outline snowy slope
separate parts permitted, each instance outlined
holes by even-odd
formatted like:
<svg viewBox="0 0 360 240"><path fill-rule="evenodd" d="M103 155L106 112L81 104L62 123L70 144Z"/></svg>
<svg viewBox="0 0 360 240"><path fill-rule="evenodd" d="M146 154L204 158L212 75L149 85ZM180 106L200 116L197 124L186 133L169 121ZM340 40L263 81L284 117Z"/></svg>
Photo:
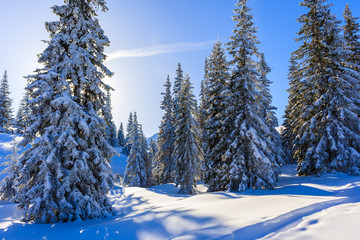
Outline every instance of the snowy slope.
<svg viewBox="0 0 360 240"><path fill-rule="evenodd" d="M128 156L119 153L121 153L123 149L122 147L121 147L117 148L116 149L119 154L119 156L115 156L111 159L111 163L112 169L115 174L119 174L119 175L123 176L125 171L127 162L126 163L127 157Z"/></svg>
<svg viewBox="0 0 360 240"><path fill-rule="evenodd" d="M177 189L171 184L153 187L148 189L138 188L123 188L117 187L113 189L110 195L115 212L114 216L110 218L67 223L49 224L24 224L20 222L21 212L16 209L16 204L5 202L0 202L0 239L18 240L27 239L119 239L264 239L358 239L360 232L358 225L360 221L360 177L348 176L344 174L331 174L321 177L296 177L296 165L289 165L282 168L282 173L277 189L272 191L254 190L249 190L244 193L229 193L225 192L211 193L205 193L206 189L202 184L198 188L202 193L194 196L182 195L177 194ZM123 156L113 159L113 164L123 160ZM122 163L116 166L122 172Z"/></svg>

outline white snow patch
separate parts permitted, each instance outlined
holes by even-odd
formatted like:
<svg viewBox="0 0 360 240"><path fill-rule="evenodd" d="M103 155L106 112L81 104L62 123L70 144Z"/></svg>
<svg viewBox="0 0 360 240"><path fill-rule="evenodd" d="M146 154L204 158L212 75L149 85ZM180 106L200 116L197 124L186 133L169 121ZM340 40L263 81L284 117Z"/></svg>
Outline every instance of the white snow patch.
<svg viewBox="0 0 360 240"><path fill-rule="evenodd" d="M99 219L66 223L46 224L25 224L20 222L22 212L16 209L16 204L7 202L0 202L0 238L14 240L21 239L50 239L55 240L70 239L138 239L142 240L155 239L358 239L360 232L358 225L360 221L360 177L348 176L344 174L328 174L322 177L296 177L296 165L288 165L283 167L278 186L275 190L248 190L243 193L234 193L224 192L206 193L206 187L201 184L197 187L201 194L195 195L180 195L177 188L172 184L157 186L146 189L134 187L128 188L117 187L110 191L109 196L113 204L114 216L106 219ZM113 159L113 168L120 174L126 163L126 157L122 156Z"/></svg>

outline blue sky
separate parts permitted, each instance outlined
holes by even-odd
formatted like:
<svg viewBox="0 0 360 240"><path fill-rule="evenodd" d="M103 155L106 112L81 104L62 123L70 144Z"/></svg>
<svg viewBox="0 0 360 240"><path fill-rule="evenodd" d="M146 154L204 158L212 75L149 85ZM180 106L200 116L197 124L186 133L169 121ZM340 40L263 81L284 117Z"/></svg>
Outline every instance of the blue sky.
<svg viewBox="0 0 360 240"><path fill-rule="evenodd" d="M114 120L118 127L121 120L126 126L128 116L130 111L137 111L140 123L142 123L145 134L150 136L157 132L162 116L162 112L159 107L163 85L168 73L173 80L177 64L181 62L184 72L189 74L194 85L196 96L199 92L200 82L203 76L203 66L204 58L208 56L212 48L212 43L218 39L225 43L232 34L234 23L231 18L235 0L107 0L109 11L98 15L100 23L111 42L111 46L106 49L109 59L106 64L115 74L112 78L105 81L115 88L112 98ZM48 34L44 27L44 22L57 19L50 9L51 5L62 4L62 0L16 0L8 1L2 0L0 11L0 73L8 69L11 96L14 100L14 111L18 108L26 81L22 76L30 74L39 66L37 62L37 55L43 51L46 46L41 40L48 40ZM268 63L272 68L272 72L269 78L273 81L271 90L274 100L273 104L278 108L277 114L280 121L287 103L287 94L288 82L287 77L288 61L291 53L298 46L294 40L299 28L296 18L306 10L299 6L299 0L249 0L249 5L253 10L255 24L259 29L258 36L261 43L259 47L265 54ZM335 3L331 10L342 20L342 12L346 3L350 4L354 16L360 16L360 0L329 0L328 3Z"/></svg>

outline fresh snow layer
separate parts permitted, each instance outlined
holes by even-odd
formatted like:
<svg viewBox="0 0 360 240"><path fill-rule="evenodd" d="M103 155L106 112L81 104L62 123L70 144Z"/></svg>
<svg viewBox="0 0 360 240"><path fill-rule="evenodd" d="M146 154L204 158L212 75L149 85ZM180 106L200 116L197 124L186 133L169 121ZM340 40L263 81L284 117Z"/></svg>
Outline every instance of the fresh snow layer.
<svg viewBox="0 0 360 240"><path fill-rule="evenodd" d="M146 189L142 188L122 188L118 186L109 193L114 209L114 216L106 219L98 219L66 223L46 224L27 224L20 222L21 216L21 211L16 209L16 204L7 202L0 202L0 239L8 240L55 239L63 240L80 239L194 239L324 239L358 239L360 235L358 224L360 220L360 177L349 176L340 173L327 175L320 177L296 177L296 165L283 166L277 190L248 190L243 193L232 193L226 192L206 193L206 186L199 184L198 189L201 193L197 195L180 195L173 184L167 184ZM126 157L122 155L114 158L112 162L113 168L121 175L126 163Z"/></svg>
<svg viewBox="0 0 360 240"><path fill-rule="evenodd" d="M297 240L312 239L324 240L335 239L359 239L360 233L359 227L357 226L360 221L360 202L354 203L342 204L320 210L320 211L309 216L304 217L298 225L278 233L273 233L263 238L265 239L299 239Z"/></svg>

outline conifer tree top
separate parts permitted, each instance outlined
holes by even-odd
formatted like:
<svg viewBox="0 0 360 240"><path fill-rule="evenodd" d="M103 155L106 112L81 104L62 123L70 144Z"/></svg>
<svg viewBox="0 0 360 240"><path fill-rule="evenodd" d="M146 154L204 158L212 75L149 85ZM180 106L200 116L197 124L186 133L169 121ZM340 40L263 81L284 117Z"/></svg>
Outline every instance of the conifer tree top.
<svg viewBox="0 0 360 240"><path fill-rule="evenodd" d="M234 14L233 19L236 23L236 27L233 31L234 35L230 37L230 42L226 44L228 47L229 53L233 58L230 64L235 64L237 68L242 68L249 64L255 64L250 57L258 54L257 46L259 43L258 39L255 34L257 33L257 29L254 25L253 20L253 16L249 13L251 9L247 7L247 0L239 0L236 6L238 7L234 10L235 16Z"/></svg>

